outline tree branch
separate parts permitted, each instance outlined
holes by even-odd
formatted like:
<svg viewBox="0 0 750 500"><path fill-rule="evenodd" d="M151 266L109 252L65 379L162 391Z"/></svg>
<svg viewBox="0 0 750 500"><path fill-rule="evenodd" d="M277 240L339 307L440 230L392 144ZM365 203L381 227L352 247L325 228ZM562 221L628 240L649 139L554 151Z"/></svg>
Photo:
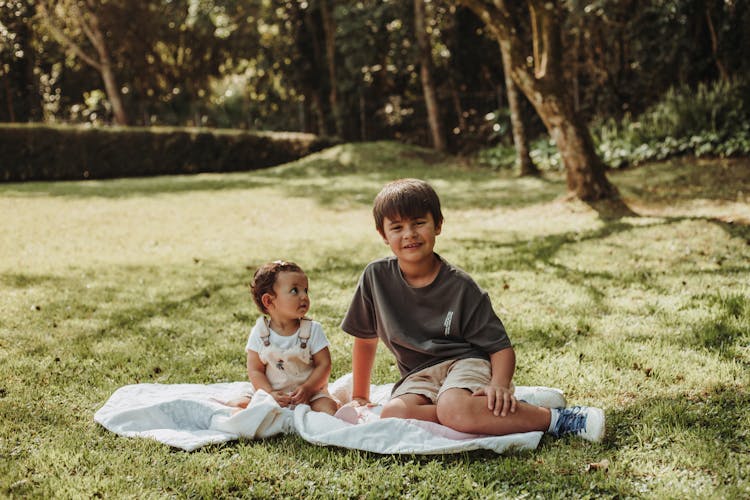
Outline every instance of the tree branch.
<svg viewBox="0 0 750 500"><path fill-rule="evenodd" d="M68 48L78 57L91 66L100 71L102 67L101 63L85 53L81 47L64 33L58 26L56 26L45 6L41 3L37 5L37 11L41 18L44 24L49 30L53 36L60 43Z"/></svg>

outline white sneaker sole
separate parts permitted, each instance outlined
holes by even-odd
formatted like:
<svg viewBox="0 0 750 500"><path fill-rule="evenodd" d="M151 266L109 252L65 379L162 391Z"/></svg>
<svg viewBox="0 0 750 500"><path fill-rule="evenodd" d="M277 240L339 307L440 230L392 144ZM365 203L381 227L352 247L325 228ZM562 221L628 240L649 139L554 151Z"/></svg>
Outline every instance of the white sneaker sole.
<svg viewBox="0 0 750 500"><path fill-rule="evenodd" d="M578 435L584 439L593 442L599 442L603 439L605 432L605 415L603 410L599 408L589 407L589 411L586 422L586 430Z"/></svg>
<svg viewBox="0 0 750 500"><path fill-rule="evenodd" d="M521 400L533 405L548 408L563 408L567 406L566 400L561 389L539 386L520 386L516 388L514 395L516 399Z"/></svg>

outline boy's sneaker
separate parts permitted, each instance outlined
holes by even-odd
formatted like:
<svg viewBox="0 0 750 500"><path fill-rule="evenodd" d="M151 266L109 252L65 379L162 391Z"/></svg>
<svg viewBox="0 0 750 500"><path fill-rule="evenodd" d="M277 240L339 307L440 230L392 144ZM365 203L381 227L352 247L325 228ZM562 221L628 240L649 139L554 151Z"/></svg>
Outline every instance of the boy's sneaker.
<svg viewBox="0 0 750 500"><path fill-rule="evenodd" d="M567 403L562 390L543 386L520 386L515 388L515 396L519 401L523 401L536 406L544 407L549 409L566 407Z"/></svg>
<svg viewBox="0 0 750 500"><path fill-rule="evenodd" d="M556 413L557 419L549 432L556 437L560 437L568 434L572 434L592 442L597 442L601 441L604 435L605 427L605 416L603 410L595 407L577 406L555 409L550 410Z"/></svg>

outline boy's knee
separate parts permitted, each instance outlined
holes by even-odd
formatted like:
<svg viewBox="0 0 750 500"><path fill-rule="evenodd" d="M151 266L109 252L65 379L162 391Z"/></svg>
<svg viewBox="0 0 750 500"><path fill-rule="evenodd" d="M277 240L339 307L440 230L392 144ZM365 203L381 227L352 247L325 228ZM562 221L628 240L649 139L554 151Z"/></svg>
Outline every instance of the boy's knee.
<svg viewBox="0 0 750 500"><path fill-rule="evenodd" d="M465 403L466 393L460 389L452 389L443 393L438 400L437 405L437 418L441 424L461 432L471 432L474 426L476 416L470 410L470 406Z"/></svg>

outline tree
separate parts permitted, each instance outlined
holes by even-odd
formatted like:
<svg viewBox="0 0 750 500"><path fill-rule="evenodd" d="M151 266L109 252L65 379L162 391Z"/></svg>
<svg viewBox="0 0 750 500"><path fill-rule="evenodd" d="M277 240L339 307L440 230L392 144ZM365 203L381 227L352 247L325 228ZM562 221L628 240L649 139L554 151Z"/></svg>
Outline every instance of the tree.
<svg viewBox="0 0 750 500"><path fill-rule="evenodd" d="M327 0L319 0L320 6L320 10L325 37L325 41L327 64L329 76L329 99L337 134L340 138L344 136L344 129L339 98L337 73L336 58L336 24L332 11L333 7L329 7ZM331 0L332 5L335 0Z"/></svg>
<svg viewBox="0 0 750 500"><path fill-rule="evenodd" d="M544 123L560 154L566 170L567 187L570 193L583 200L592 201L616 197L616 188L606 179L605 166L597 154L587 127L575 111L562 72L561 20L563 15L559 1L539 0L526 0L526 12L520 5L500 0L489 3L482 0L458 0L477 14L497 40L502 50L508 54L511 78L532 104ZM523 15L530 16L530 32L521 21ZM523 37L524 33L533 41L531 49ZM533 61L533 68L527 65L528 60Z"/></svg>
<svg viewBox="0 0 750 500"><path fill-rule="evenodd" d="M513 140L516 151L516 166L520 176L530 176L539 174L539 170L530 157L528 139L522 113L521 102L521 98L515 84L512 79L511 74L512 69L509 54L501 48L501 53L505 77L506 92L508 99Z"/></svg>
<svg viewBox="0 0 750 500"><path fill-rule="evenodd" d="M34 72L37 55L34 46L34 33L29 20L33 12L33 6L31 0L10 0L0 3L0 81L2 85L0 89L0 121L21 122L39 120L42 116L42 107L39 98L39 87Z"/></svg>
<svg viewBox="0 0 750 500"><path fill-rule="evenodd" d="M415 34L419 51L420 75L425 103L428 116L428 123L430 128L433 146L437 151L444 151L446 147L444 135L444 131L436 94L436 87L433 78L433 71L432 50L426 26L425 4L424 0L414 0Z"/></svg>
<svg viewBox="0 0 750 500"><path fill-rule="evenodd" d="M128 125L128 117L123 104L120 87L114 72L113 63L106 33L101 27L101 23L97 11L97 6L93 0L79 1L74 0L57 2L41 1L37 3L37 13L45 26L59 43L63 45L77 57L96 70L101 76L109 102L112 107L115 123L122 125ZM76 39L76 35L82 34L90 44L92 52L85 50Z"/></svg>

